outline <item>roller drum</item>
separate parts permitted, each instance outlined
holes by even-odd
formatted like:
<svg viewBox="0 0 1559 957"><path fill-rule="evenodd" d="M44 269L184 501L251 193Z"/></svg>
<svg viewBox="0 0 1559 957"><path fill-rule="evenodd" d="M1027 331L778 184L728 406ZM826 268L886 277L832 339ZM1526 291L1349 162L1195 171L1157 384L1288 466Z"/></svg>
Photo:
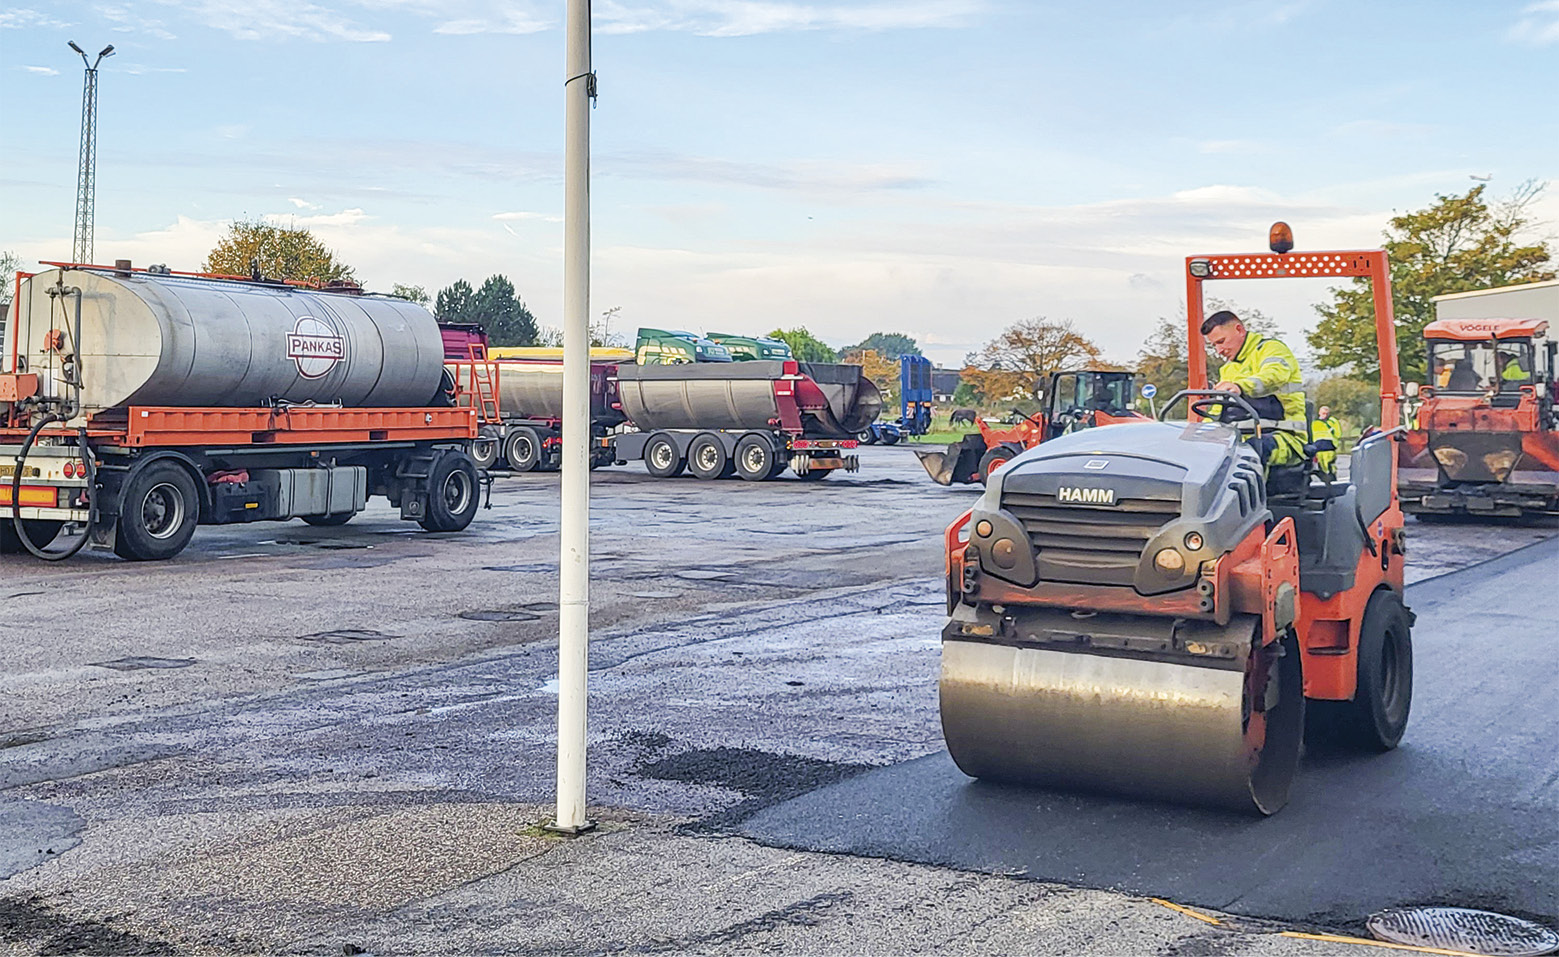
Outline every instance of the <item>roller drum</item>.
<svg viewBox="0 0 1559 957"><path fill-rule="evenodd" d="M1298 761L1303 720L1303 695L1296 648L1280 658L1272 649L1251 651L1254 620L1235 623L1243 633L1242 655L1222 668L1149 657L948 638L943 647L940 692L943 733L950 752L961 770L973 777L1031 785L1084 790L1270 814L1283 807ZM1268 695L1265 675L1277 682L1276 695ZM1268 697L1275 701L1273 709L1260 713ZM1253 708L1253 696L1265 699Z"/></svg>

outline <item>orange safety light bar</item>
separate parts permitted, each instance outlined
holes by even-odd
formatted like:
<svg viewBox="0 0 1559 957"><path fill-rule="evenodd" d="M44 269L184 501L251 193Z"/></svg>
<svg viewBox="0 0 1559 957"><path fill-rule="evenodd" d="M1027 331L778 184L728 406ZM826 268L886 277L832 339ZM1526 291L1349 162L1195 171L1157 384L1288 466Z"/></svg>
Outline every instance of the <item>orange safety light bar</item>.
<svg viewBox="0 0 1559 957"><path fill-rule="evenodd" d="M1203 284L1210 280L1289 278L1368 278L1371 282L1376 325L1383 429L1390 429L1400 424L1401 385L1388 262L1385 250L1249 253L1190 256L1186 259L1189 389L1208 389L1206 349L1200 327L1204 319ZM1292 249L1292 232L1285 223L1276 223L1269 232L1269 242L1274 250L1285 244Z"/></svg>

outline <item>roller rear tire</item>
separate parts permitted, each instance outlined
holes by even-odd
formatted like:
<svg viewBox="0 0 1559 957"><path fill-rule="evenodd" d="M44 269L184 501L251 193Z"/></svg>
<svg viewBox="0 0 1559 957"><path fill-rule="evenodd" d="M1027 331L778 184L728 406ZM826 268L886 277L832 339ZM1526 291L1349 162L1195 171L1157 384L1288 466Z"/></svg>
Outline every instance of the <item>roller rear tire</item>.
<svg viewBox="0 0 1559 957"><path fill-rule="evenodd" d="M1410 712L1413 674L1410 615L1395 591L1385 589L1377 591L1367 603L1359 638L1356 693L1352 701L1310 700L1307 705L1306 739L1309 744L1380 753L1396 748L1404 735Z"/></svg>

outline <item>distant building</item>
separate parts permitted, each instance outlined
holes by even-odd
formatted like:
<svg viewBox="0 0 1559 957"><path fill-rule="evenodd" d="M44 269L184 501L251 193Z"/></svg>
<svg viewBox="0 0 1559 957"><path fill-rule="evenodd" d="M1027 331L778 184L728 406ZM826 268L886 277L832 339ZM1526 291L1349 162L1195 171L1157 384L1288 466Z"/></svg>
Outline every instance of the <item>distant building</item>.
<svg viewBox="0 0 1559 957"><path fill-rule="evenodd" d="M937 403L946 403L951 401L953 396L961 382L961 371L956 369L943 369L934 367L932 373L932 381L933 401Z"/></svg>

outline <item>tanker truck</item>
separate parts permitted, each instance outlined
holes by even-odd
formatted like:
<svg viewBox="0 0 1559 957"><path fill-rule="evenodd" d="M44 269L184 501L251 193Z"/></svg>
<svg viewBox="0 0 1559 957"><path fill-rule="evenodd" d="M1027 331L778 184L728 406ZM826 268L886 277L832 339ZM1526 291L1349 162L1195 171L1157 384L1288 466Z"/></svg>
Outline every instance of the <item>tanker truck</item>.
<svg viewBox="0 0 1559 957"><path fill-rule="evenodd" d="M52 263L41 273L18 275L0 363L0 549L58 560L90 544L131 560L171 559L187 545L197 525L300 518L315 526L343 525L364 507L368 495L383 495L408 519L431 531L460 531L471 522L479 503L480 476L470 454L477 437L477 411L454 406L438 324L421 305L388 297L328 292L296 285L170 271L165 267L135 269L121 260L113 268ZM47 550L67 522L84 530L67 549Z"/></svg>
<svg viewBox="0 0 1559 957"><path fill-rule="evenodd" d="M591 467L643 460L651 476L670 477L687 471L705 480L736 475L754 482L777 477L788 467L803 479L818 480L838 469L857 470L856 435L876 419L882 408L881 393L858 366L804 363L793 360L635 365L626 350L592 349L590 385ZM485 359L448 360L460 404L479 410L480 428L498 450L494 463L518 471L557 469L562 456L562 350L507 350Z"/></svg>

